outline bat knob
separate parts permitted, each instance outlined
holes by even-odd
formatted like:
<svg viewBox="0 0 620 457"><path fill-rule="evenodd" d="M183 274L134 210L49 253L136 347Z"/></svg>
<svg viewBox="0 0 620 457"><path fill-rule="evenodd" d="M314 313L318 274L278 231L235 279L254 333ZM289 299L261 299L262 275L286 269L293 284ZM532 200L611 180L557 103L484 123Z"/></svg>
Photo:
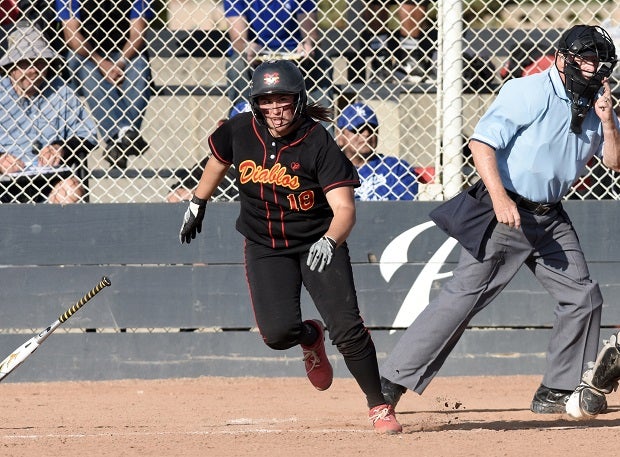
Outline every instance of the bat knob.
<svg viewBox="0 0 620 457"><path fill-rule="evenodd" d="M104 286L110 286L111 284L111 282L108 277L104 276L103 277L101 281Z"/></svg>

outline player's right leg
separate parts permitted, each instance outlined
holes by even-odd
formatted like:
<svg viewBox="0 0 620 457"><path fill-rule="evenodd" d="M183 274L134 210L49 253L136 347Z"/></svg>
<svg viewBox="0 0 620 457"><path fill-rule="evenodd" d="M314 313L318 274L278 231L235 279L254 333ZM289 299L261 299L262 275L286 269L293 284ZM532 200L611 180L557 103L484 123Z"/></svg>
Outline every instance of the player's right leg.
<svg viewBox="0 0 620 457"><path fill-rule="evenodd" d="M302 268L304 283L318 310L327 325L331 341L342 355L349 371L365 394L369 411L369 418L376 433L389 434L401 433L402 427L397 420L392 406L387 403L382 393L375 347L370 334L363 322L359 310L348 249L346 243L336 249L332 262L322 273L310 271L306 264L307 255L300 259Z"/></svg>

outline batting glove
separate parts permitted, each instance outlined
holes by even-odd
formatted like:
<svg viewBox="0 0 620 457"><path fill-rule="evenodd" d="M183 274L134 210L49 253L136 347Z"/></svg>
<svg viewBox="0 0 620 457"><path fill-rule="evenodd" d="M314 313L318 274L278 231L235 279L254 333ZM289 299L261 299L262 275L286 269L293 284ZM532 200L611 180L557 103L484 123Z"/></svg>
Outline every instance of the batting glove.
<svg viewBox="0 0 620 457"><path fill-rule="evenodd" d="M326 236L324 236L316 242L310 247L307 262L307 266L313 271L321 272L331 263L336 245L336 241Z"/></svg>
<svg viewBox="0 0 620 457"><path fill-rule="evenodd" d="M189 206L184 215L183 223L179 234L181 243L190 243L192 239L195 239L197 233L200 233L202 228L202 223L204 216L207 200L199 198L194 195L190 201Z"/></svg>

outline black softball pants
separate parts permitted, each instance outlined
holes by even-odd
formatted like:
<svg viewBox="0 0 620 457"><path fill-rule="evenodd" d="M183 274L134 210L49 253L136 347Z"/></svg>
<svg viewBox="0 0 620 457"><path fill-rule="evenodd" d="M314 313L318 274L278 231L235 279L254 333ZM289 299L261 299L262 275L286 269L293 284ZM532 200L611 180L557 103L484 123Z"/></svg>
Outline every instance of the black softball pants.
<svg viewBox="0 0 620 457"><path fill-rule="evenodd" d="M265 343L272 349L285 350L298 345L303 331L303 319L301 313L301 286L305 287L325 324L331 341L342 355L348 368L366 395L370 406L375 406L384 402L381 392L375 348L371 337L360 316L347 243L336 249L331 264L320 273L311 270L306 266L308 247L298 250L277 250L246 240L245 245L245 265L252 306L258 328Z"/></svg>

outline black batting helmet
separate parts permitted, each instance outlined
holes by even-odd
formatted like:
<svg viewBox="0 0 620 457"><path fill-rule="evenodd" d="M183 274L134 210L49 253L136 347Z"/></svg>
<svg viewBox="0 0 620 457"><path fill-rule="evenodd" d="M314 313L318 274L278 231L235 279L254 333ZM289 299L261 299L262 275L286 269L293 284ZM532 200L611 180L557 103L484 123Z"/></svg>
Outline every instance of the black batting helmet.
<svg viewBox="0 0 620 457"><path fill-rule="evenodd" d="M258 106L258 97L270 94L289 94L295 96L293 122L305 111L307 104L307 94L303 76L297 65L290 61L286 60L270 60L261 64L255 69L250 86L250 104L252 112L257 121L264 124L265 120L263 115Z"/></svg>

